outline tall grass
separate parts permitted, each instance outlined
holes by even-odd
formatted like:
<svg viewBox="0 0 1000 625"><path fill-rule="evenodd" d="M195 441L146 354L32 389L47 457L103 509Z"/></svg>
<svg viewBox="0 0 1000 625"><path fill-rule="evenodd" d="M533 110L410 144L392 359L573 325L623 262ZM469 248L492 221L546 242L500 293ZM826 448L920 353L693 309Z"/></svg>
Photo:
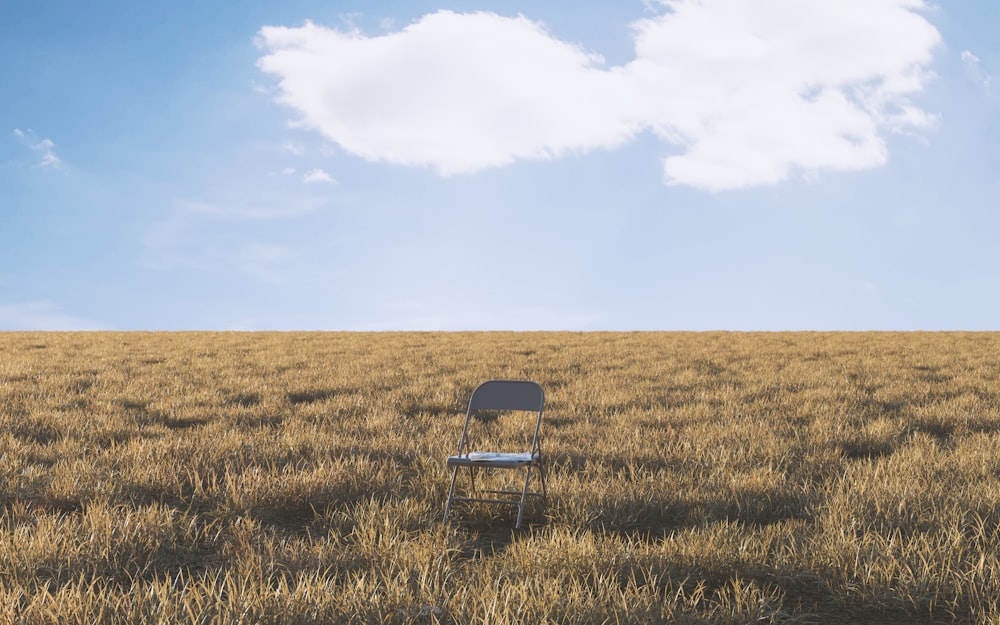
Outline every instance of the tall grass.
<svg viewBox="0 0 1000 625"><path fill-rule="evenodd" d="M378 623L943 622L1000 623L1000 334L461 333L191 333L0 333L0 623ZM545 387L547 402L543 431L551 505L528 515L529 529L513 531L515 509L457 506L448 525L440 523L448 480L444 460L456 447L469 394L480 381L494 378L534 379Z"/></svg>

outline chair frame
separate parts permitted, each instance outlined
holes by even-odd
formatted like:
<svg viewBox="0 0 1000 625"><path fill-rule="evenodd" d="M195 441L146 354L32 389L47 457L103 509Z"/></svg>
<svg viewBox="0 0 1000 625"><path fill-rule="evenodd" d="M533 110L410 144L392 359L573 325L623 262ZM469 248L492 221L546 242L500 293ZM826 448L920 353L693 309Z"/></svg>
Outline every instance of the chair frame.
<svg viewBox="0 0 1000 625"><path fill-rule="evenodd" d="M518 506L518 515L515 527L520 530L528 497L542 497L543 510L547 503L547 493L545 479L545 466L540 446L540 430L544 406L544 390L535 382L519 380L490 380L479 385L474 391L469 401L464 427L458 448L458 454L447 459L447 466L453 468L443 521L447 522L448 514L454 502L486 503ZM538 412L530 451L527 457L480 460L469 458L468 437L470 420L481 410L499 410L525 412ZM526 473L523 490L476 490L475 473L481 469L512 469L525 468ZM472 492L466 496L458 496L454 493L460 467L468 467ZM533 468L537 468L541 479L542 490L536 493L529 490ZM484 498L483 494L500 496Z"/></svg>

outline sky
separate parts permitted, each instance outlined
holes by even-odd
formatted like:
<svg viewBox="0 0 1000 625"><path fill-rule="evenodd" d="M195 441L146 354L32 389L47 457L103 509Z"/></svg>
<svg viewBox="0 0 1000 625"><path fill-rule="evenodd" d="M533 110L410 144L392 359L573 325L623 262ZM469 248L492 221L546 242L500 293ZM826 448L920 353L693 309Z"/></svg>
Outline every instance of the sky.
<svg viewBox="0 0 1000 625"><path fill-rule="evenodd" d="M391 1L173 2L0 0L0 330L1000 330L1000 3L989 0L676 0Z"/></svg>

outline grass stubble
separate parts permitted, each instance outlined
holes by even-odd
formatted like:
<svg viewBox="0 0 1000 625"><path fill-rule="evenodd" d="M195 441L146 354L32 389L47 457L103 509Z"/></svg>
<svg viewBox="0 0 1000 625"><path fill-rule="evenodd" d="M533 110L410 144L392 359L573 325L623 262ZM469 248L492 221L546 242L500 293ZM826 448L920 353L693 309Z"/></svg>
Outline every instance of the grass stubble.
<svg viewBox="0 0 1000 625"><path fill-rule="evenodd" d="M3 623L807 623L1000 622L1000 334L956 333L0 333L0 619ZM549 507L524 531L513 531L514 508L457 507L448 525L440 521L448 482L444 459L456 447L468 395L479 382L494 378L537 380L547 392L543 450L548 460Z"/></svg>

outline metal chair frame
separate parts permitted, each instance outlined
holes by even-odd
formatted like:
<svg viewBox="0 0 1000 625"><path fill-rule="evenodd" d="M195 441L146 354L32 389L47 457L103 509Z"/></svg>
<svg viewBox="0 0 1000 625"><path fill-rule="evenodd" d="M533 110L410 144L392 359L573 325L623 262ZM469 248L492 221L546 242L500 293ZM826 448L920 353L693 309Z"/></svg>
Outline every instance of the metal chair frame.
<svg viewBox="0 0 1000 625"><path fill-rule="evenodd" d="M545 481L545 466L540 447L540 430L544 406L544 393L541 386L531 381L493 380L480 384L473 393L469 402L464 426L458 449L458 454L447 459L447 466L453 468L444 517L446 523L453 502L487 503L518 506L519 510L515 527L520 530L527 501L530 496L541 497L543 508L547 505L547 493ZM525 412L538 412L530 450L527 454L521 453L497 453L486 459L469 458L471 451L468 446L470 420L481 410L495 410ZM476 490L475 473L481 469L527 469L523 490ZM455 496L455 487L460 467L469 467L471 491L470 496ZM533 468L537 468L541 481L542 490L536 493L529 490ZM484 497L480 494L497 495L503 497Z"/></svg>

